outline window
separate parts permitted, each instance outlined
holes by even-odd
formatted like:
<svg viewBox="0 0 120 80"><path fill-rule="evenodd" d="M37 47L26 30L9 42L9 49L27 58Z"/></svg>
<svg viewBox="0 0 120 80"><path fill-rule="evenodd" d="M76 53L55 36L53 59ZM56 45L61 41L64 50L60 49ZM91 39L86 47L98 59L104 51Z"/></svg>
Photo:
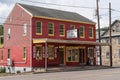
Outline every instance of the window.
<svg viewBox="0 0 120 80"><path fill-rule="evenodd" d="M8 49L8 60L10 57L10 49Z"/></svg>
<svg viewBox="0 0 120 80"><path fill-rule="evenodd" d="M37 35L41 35L42 33L42 22L36 22L36 33Z"/></svg>
<svg viewBox="0 0 120 80"><path fill-rule="evenodd" d="M88 50L90 59L91 58L95 57L94 56L94 49L95 48L92 47L88 48Z"/></svg>
<svg viewBox="0 0 120 80"><path fill-rule="evenodd" d="M66 58L68 62L79 62L79 57L78 53L78 51L79 53L78 48L72 47L74 48L70 47L68 48L67 49L67 53Z"/></svg>
<svg viewBox="0 0 120 80"><path fill-rule="evenodd" d="M80 38L84 38L85 34L84 31L84 27L82 25L80 28Z"/></svg>
<svg viewBox="0 0 120 80"><path fill-rule="evenodd" d="M23 59L26 59L27 51L26 47L23 47Z"/></svg>
<svg viewBox="0 0 120 80"><path fill-rule="evenodd" d="M21 17L24 17L24 11L22 9L21 13Z"/></svg>
<svg viewBox="0 0 120 80"><path fill-rule="evenodd" d="M10 16L9 19L10 22L12 22L12 16Z"/></svg>
<svg viewBox="0 0 120 80"><path fill-rule="evenodd" d="M51 36L55 35L54 34L54 24L52 23L48 23L48 34Z"/></svg>
<svg viewBox="0 0 120 80"><path fill-rule="evenodd" d="M116 28L116 32L120 32L120 28L119 24L117 24L115 30Z"/></svg>
<svg viewBox="0 0 120 80"><path fill-rule="evenodd" d="M36 60L42 60L42 46L40 45L36 45Z"/></svg>
<svg viewBox="0 0 120 80"><path fill-rule="evenodd" d="M10 38L10 32L11 32L10 28L8 28L7 37L9 40Z"/></svg>
<svg viewBox="0 0 120 80"><path fill-rule="evenodd" d="M108 51L106 53L106 59L109 59L110 57L110 55Z"/></svg>
<svg viewBox="0 0 120 80"><path fill-rule="evenodd" d="M75 28L75 26L74 25L70 25L70 30L76 29Z"/></svg>
<svg viewBox="0 0 120 80"><path fill-rule="evenodd" d="M0 53L0 60L3 60L3 49Z"/></svg>
<svg viewBox="0 0 120 80"><path fill-rule="evenodd" d="M120 44L120 37L118 37L118 44Z"/></svg>
<svg viewBox="0 0 120 80"><path fill-rule="evenodd" d="M60 36L64 36L65 34L65 26L62 24L60 24L60 29L59 33L60 31Z"/></svg>
<svg viewBox="0 0 120 80"><path fill-rule="evenodd" d="M51 45L49 45L48 48L48 58L50 59L54 59L55 49L55 47Z"/></svg>
<svg viewBox="0 0 120 80"><path fill-rule="evenodd" d="M105 39L106 41L104 42L109 43L109 39Z"/></svg>
<svg viewBox="0 0 120 80"><path fill-rule="evenodd" d="M27 24L25 22L23 25L23 35L26 36L27 34Z"/></svg>
<svg viewBox="0 0 120 80"><path fill-rule="evenodd" d="M120 48L119 50L118 56L120 59Z"/></svg>
<svg viewBox="0 0 120 80"><path fill-rule="evenodd" d="M89 27L89 38L93 38L93 27Z"/></svg>

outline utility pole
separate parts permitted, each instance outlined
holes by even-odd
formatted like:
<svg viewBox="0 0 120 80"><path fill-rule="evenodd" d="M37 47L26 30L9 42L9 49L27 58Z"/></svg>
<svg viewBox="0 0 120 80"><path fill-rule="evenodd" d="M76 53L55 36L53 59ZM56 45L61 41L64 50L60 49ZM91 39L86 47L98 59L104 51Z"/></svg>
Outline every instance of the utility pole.
<svg viewBox="0 0 120 80"><path fill-rule="evenodd" d="M112 43L111 30L111 3L109 3L109 24L110 36L109 35L110 43L110 65L112 68Z"/></svg>
<svg viewBox="0 0 120 80"><path fill-rule="evenodd" d="M98 0L96 0L97 11L97 15L98 27L98 31L99 39L99 43L101 43L101 39L100 32L100 20L99 13L99 9ZM101 50L101 46L99 46L99 50L100 60L100 65L102 65L102 61Z"/></svg>

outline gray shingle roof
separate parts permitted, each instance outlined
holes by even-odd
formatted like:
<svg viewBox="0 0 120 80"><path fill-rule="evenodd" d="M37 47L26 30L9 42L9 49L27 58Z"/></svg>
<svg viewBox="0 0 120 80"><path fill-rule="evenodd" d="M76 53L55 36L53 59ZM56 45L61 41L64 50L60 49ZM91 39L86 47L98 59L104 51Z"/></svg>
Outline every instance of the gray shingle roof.
<svg viewBox="0 0 120 80"><path fill-rule="evenodd" d="M40 7L29 5L19 3L17 3L28 11L34 16L43 16L48 17L61 19L72 20L77 21L90 23L94 24L96 23L83 16L76 13L64 11L59 10L51 9Z"/></svg>

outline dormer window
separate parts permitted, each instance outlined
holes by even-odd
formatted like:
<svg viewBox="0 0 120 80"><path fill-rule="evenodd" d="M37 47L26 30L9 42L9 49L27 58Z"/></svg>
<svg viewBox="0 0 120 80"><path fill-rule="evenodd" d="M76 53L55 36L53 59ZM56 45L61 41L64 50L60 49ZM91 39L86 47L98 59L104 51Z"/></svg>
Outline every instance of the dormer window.
<svg viewBox="0 0 120 80"><path fill-rule="evenodd" d="M115 28L116 28L116 32L120 32L120 26L118 25L116 25Z"/></svg>

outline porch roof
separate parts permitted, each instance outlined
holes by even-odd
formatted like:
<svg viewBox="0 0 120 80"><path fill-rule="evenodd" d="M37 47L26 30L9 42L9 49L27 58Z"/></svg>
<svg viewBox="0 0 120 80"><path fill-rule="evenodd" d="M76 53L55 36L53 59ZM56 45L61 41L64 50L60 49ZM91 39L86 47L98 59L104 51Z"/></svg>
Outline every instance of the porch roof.
<svg viewBox="0 0 120 80"><path fill-rule="evenodd" d="M90 45L103 46L109 46L111 44L107 43L102 43L89 41L85 41L73 40L69 40L55 39L44 38L36 39L34 37L33 42L34 43L43 43L47 42L54 43L58 43L71 44L83 44Z"/></svg>

